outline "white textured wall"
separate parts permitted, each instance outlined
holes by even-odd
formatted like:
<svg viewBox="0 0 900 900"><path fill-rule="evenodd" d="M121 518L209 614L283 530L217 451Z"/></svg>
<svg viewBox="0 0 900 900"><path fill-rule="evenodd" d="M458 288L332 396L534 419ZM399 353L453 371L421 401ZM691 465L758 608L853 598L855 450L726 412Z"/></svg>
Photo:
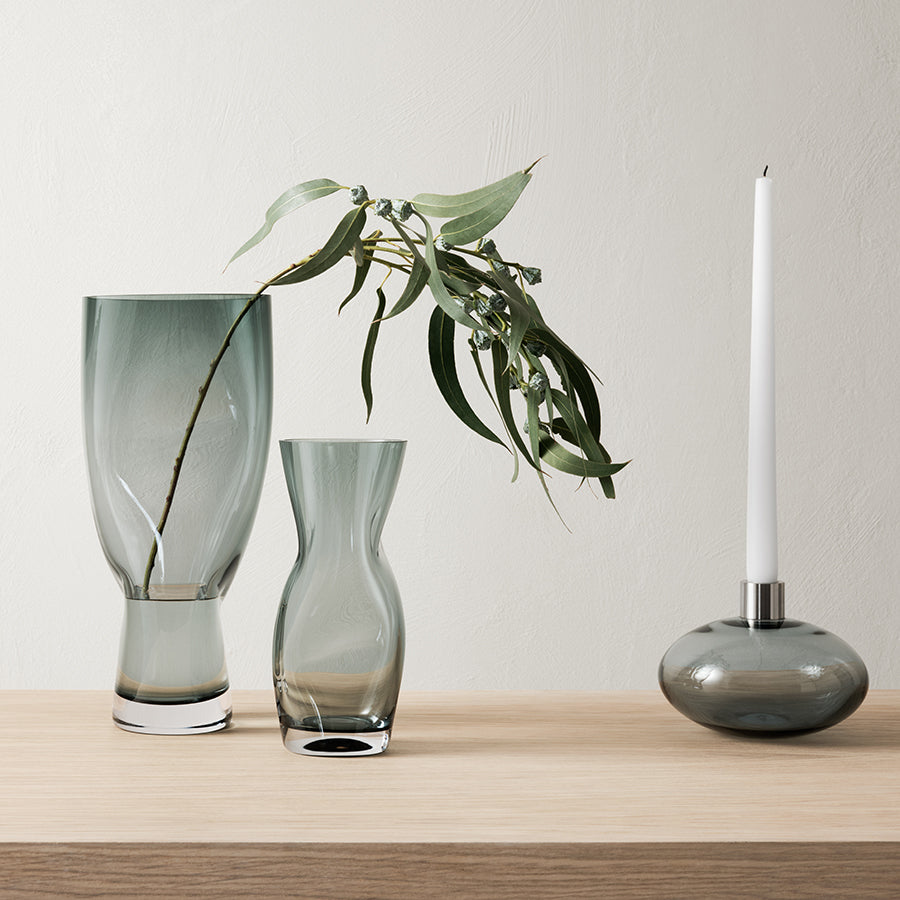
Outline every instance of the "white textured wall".
<svg viewBox="0 0 900 900"><path fill-rule="evenodd" d="M375 298L363 295L338 321L334 312L352 274L348 268L276 296L276 403L273 439L288 436L406 437L410 449L384 541L405 601L409 636L405 684L409 688L648 688L667 644L694 625L734 613L743 570L746 412L753 180L767 163L776 186L781 567L792 613L836 631L860 650L878 687L900 687L898 585L900 581L898 323L900 176L900 6L895 2L661 2L378 2L99 2L0 4L0 256L3 276L2 383L4 443L0 505L0 687L110 687L122 606L93 531L83 460L79 404L80 297L86 293L243 291L317 245L346 202L333 197L277 228L269 241L222 274L223 261L255 230L267 205L287 186L316 176L367 184L373 196L471 189L548 155L497 239L545 272L536 294L548 318L601 375L606 443L617 458L635 458L618 480L619 499L610 504L555 477L556 499L574 533L564 531L530 476L511 486L505 453L470 435L444 406L426 366L427 299L383 328L374 370L375 412L367 428L358 380L360 354ZM279 595L296 548L278 454L272 453L255 531L224 611L232 679L238 688L269 685L271 628Z"/></svg>

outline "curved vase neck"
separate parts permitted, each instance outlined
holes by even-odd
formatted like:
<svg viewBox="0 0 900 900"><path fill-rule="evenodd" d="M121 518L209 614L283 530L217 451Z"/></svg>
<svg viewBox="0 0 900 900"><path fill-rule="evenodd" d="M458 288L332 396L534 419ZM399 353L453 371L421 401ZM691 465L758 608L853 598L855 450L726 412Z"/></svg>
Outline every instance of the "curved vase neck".
<svg viewBox="0 0 900 900"><path fill-rule="evenodd" d="M399 476L406 445L406 441L354 441L282 440L280 444L285 475L296 522L302 555L312 550L314 545L343 546L358 552L367 548L373 552L377 549Z"/></svg>

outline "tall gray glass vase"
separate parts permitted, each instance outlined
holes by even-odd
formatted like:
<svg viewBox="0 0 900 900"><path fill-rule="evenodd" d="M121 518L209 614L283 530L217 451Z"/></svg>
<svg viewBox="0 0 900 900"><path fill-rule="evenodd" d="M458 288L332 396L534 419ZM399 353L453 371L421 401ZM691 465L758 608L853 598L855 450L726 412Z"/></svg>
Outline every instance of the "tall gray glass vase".
<svg viewBox="0 0 900 900"><path fill-rule="evenodd" d="M277 615L273 646L273 674L277 708L285 748L299 754L325 756L360 756L381 753L388 747L402 674L405 639L404 617L396 582L381 547L381 534L398 480L406 445L404 441L287 440L279 442L299 539L299 554L286 584Z"/></svg>
<svg viewBox="0 0 900 900"><path fill-rule="evenodd" d="M83 298L83 416L87 463L95 523L106 558L126 596L113 710L114 722L125 730L163 734L200 733L226 727L231 708L219 609L243 554L257 508L270 438L272 399L272 348L270 299L264 295L249 307L222 354L185 449L181 449L199 393L235 319L251 299L249 295L132 295ZM179 455L184 457L163 529L159 528Z"/></svg>

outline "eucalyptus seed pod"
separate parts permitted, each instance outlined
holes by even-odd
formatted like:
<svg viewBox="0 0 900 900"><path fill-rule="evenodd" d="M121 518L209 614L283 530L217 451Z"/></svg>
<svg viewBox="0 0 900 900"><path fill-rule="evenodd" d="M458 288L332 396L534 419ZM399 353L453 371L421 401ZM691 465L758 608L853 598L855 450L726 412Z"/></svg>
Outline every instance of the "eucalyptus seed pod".
<svg viewBox="0 0 900 900"><path fill-rule="evenodd" d="M549 385L549 379L541 372L535 372L530 378L528 383L529 389L537 394L542 399L544 394Z"/></svg>
<svg viewBox="0 0 900 900"><path fill-rule="evenodd" d="M364 185L358 185L350 188L349 194L351 201L354 205L361 205L369 201L367 190Z"/></svg>
<svg viewBox="0 0 900 900"><path fill-rule="evenodd" d="M392 200L392 216L401 222L405 222L412 214L414 210L412 203L406 200Z"/></svg>
<svg viewBox="0 0 900 900"><path fill-rule="evenodd" d="M477 350L481 351L489 349L493 339L489 332L481 330L475 330L472 337L473 343Z"/></svg>

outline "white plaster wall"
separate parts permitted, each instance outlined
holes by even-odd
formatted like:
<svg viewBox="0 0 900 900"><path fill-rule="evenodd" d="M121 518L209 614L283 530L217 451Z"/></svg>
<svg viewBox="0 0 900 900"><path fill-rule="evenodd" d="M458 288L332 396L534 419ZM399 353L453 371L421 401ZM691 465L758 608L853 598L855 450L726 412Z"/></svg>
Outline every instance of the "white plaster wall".
<svg viewBox="0 0 900 900"><path fill-rule="evenodd" d="M337 320L334 312L352 275L348 268L276 296L276 398L273 448L257 523L224 613L232 682L239 687L269 686L271 627L296 544L274 438L289 436L406 437L410 450L384 541L402 590L408 623L407 688L649 688L668 643L697 624L734 613L743 570L746 414L753 180L768 163L776 188L781 567L792 613L840 633L867 659L876 687L900 687L898 587L900 581L898 319L900 176L900 6L895 2L692 0L374 3L273 0L0 3L0 240L4 448L0 487L0 688L108 688L113 679L122 605L94 534L82 455L79 395L80 297L87 293L242 291L317 246L346 201L334 197L280 225L266 243L222 274L223 263L257 226L267 205L286 187L317 176L366 185L374 196L471 189L548 155L497 239L545 272L536 294L547 317L601 374L606 443L617 458L632 458L611 504L557 476L554 493L573 534L562 528L532 477L510 486L507 455L470 434L443 405L426 365L428 298L382 330L374 371L375 411L367 427L358 382L359 359L375 298L364 295Z"/></svg>

